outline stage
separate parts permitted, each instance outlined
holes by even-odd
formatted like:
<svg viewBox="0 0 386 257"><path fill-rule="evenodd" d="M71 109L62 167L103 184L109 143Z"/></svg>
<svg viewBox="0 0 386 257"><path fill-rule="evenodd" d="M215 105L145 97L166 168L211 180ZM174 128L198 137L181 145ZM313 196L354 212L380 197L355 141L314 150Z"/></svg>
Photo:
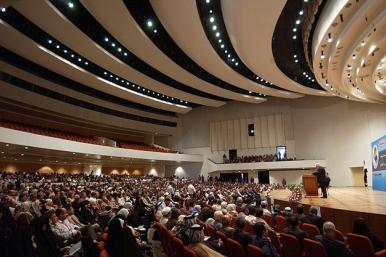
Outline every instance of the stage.
<svg viewBox="0 0 386 257"><path fill-rule="evenodd" d="M351 231L354 218L361 217L365 218L371 228L382 240L386 241L386 192L369 189L365 189L364 187L331 187L328 191L328 198L310 197L303 197L299 203L303 204L307 213L310 206L320 206L322 215L326 221L330 220L334 222L338 230L341 230L345 234ZM287 206L295 207L297 203L291 203L288 201L291 191L287 189L283 190L275 190L270 193L270 198L273 199L275 204L280 204L283 208Z"/></svg>

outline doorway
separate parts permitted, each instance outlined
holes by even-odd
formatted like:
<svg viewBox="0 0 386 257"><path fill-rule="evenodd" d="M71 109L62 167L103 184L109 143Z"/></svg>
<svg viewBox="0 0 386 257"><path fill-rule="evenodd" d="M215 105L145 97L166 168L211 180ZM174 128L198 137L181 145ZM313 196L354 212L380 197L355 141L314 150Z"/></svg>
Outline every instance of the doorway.
<svg viewBox="0 0 386 257"><path fill-rule="evenodd" d="M352 186L357 187L363 187L364 185L364 181L363 177L364 177L363 171L363 167L353 167L349 168L351 169L352 182Z"/></svg>
<svg viewBox="0 0 386 257"><path fill-rule="evenodd" d="M269 171L267 170L263 170L265 171L258 171L258 182L261 184L270 184Z"/></svg>

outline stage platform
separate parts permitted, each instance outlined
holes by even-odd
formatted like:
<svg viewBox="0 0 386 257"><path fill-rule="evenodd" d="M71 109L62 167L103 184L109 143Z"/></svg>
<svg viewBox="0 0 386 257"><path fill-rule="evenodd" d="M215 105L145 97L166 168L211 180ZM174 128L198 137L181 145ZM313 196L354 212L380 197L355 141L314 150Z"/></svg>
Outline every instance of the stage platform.
<svg viewBox="0 0 386 257"><path fill-rule="evenodd" d="M340 230L345 234L351 232L353 221L358 217L362 217L366 219L370 227L382 240L386 241L386 192L372 190L371 188L367 189L363 187L331 187L328 191L328 199L317 197L303 197L299 203L303 204L307 213L310 206L320 206L322 215L326 221L333 221L335 224L338 230ZM270 193L270 198L283 207L288 206L295 207L298 203L290 203L288 199L292 192L286 189L284 190L275 190Z"/></svg>

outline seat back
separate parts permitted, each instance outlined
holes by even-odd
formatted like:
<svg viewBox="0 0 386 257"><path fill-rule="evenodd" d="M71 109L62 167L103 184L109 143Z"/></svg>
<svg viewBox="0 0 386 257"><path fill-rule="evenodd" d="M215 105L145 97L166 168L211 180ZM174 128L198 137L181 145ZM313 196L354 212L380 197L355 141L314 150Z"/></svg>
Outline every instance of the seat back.
<svg viewBox="0 0 386 257"><path fill-rule="evenodd" d="M184 245L182 241L178 238L177 237L173 237L173 241L174 251L176 257L179 257L184 255Z"/></svg>
<svg viewBox="0 0 386 257"><path fill-rule="evenodd" d="M268 215L263 215L263 217L262 217L272 229L273 228L275 227L274 221L272 216Z"/></svg>
<svg viewBox="0 0 386 257"><path fill-rule="evenodd" d="M374 255L374 249L370 240L366 237L361 235L351 233L347 233L347 240L348 244L353 251L356 256L365 257L373 257Z"/></svg>
<svg viewBox="0 0 386 257"><path fill-rule="evenodd" d="M300 245L296 237L288 234L283 233L280 237L280 240L282 244L282 253L284 257L301 257L302 255L302 250Z"/></svg>
<svg viewBox="0 0 386 257"><path fill-rule="evenodd" d="M249 244L247 247L247 249L248 257L262 257L262 252L261 248L258 247L252 244Z"/></svg>
<svg viewBox="0 0 386 257"><path fill-rule="evenodd" d="M305 238L303 244L304 245L305 257L328 257L325 249L324 245L319 242L309 239Z"/></svg>
<svg viewBox="0 0 386 257"><path fill-rule="evenodd" d="M222 245L221 249L221 253L226 256L230 255L229 254L228 248L227 245L227 236L223 233L219 231L217 231L216 234L217 234L217 238L220 238L223 244Z"/></svg>
<svg viewBox="0 0 386 257"><path fill-rule="evenodd" d="M104 249L101 251L100 252L99 257L109 257L109 256L108 252Z"/></svg>
<svg viewBox="0 0 386 257"><path fill-rule="evenodd" d="M303 223L301 226L302 229L307 233L309 238L312 239L316 238L315 237L315 236L320 235L320 231L319 230L315 225L311 224Z"/></svg>
<svg viewBox="0 0 386 257"><path fill-rule="evenodd" d="M208 234L208 236L212 237L213 239L217 239L216 229L212 226L211 225L207 225L206 227Z"/></svg>
<svg viewBox="0 0 386 257"><path fill-rule="evenodd" d="M236 257L246 257L246 255L243 248L240 243L232 239L228 238L227 241L227 245L229 253L229 256Z"/></svg>
<svg viewBox="0 0 386 257"><path fill-rule="evenodd" d="M274 230L269 229L268 231L268 235L272 243L275 247L279 254L282 254L282 246L280 241L279 238Z"/></svg>
<svg viewBox="0 0 386 257"><path fill-rule="evenodd" d="M250 222L246 222L245 228L244 229L245 231L250 233L254 235L255 235L254 224Z"/></svg>
<svg viewBox="0 0 386 257"><path fill-rule="evenodd" d="M187 247L185 245L184 250L184 252L183 257L197 257L196 253Z"/></svg>
<svg viewBox="0 0 386 257"><path fill-rule="evenodd" d="M275 229L278 233L282 233L284 229L287 225L287 223L286 218L280 215L278 215L275 217L276 225Z"/></svg>
<svg viewBox="0 0 386 257"><path fill-rule="evenodd" d="M335 239L345 243L346 241L344 236L342 232L338 230L335 230Z"/></svg>

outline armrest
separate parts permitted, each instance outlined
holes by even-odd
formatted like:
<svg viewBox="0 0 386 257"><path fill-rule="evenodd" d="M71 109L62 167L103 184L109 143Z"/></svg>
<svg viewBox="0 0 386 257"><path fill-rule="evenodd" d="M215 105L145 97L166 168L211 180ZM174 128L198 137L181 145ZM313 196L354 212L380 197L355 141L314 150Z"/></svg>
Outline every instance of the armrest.
<svg viewBox="0 0 386 257"><path fill-rule="evenodd" d="M379 251L374 254L375 257L386 257L386 249Z"/></svg>

